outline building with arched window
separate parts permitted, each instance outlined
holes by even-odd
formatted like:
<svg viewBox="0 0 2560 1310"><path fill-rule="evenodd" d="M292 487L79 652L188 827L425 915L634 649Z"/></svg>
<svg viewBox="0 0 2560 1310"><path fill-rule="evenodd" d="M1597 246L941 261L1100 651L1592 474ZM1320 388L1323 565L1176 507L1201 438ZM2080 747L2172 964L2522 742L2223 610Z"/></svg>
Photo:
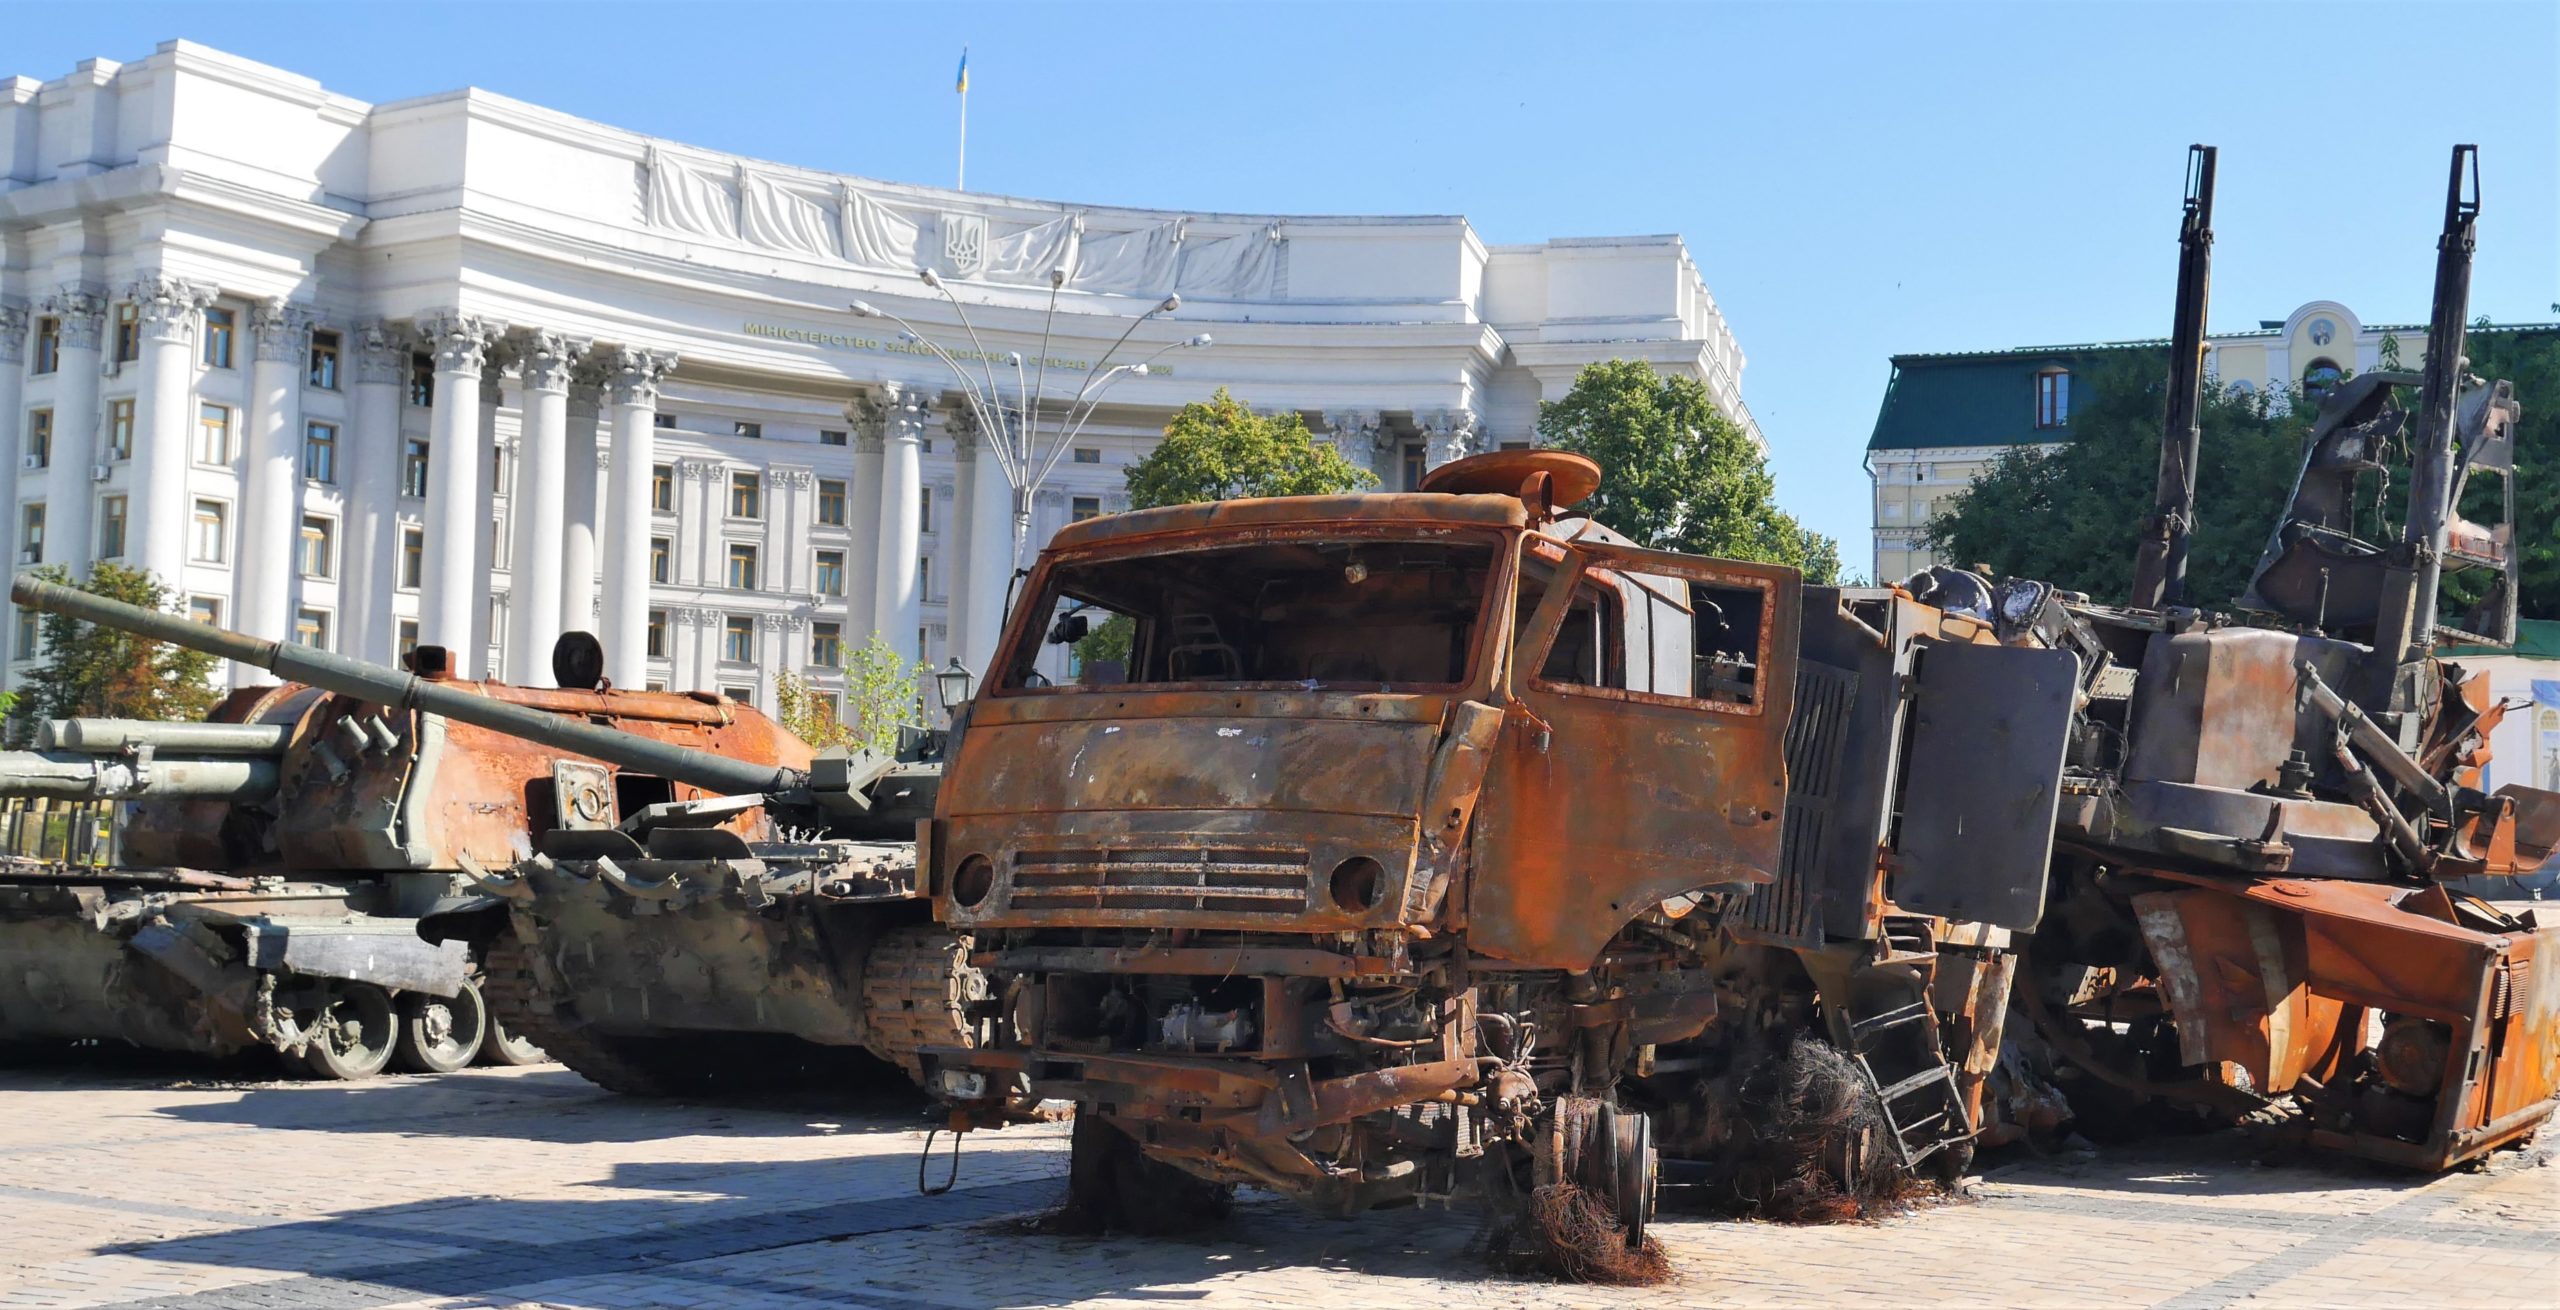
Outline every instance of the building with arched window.
<svg viewBox="0 0 2560 1310"><path fill-rule="evenodd" d="M207 620L383 661L420 641L452 647L460 671L544 683L558 633L596 630L616 683L724 690L771 707L779 673L840 687L842 656L877 633L900 653L984 667L1014 570L1013 491L984 449L951 367L896 325L965 346L973 370L1019 352L1069 386L1103 363L1157 362L1118 380L1029 506L1033 547L1069 521L1125 506L1123 468L1149 450L1173 411L1224 386L1253 407L1291 412L1392 489L1450 457L1534 439L1535 414L1589 363L1626 356L1695 378L1756 437L1740 388L1744 355L1678 236L1601 237L1489 246L1461 216L1313 216L1161 211L962 192L850 177L686 147L474 89L364 104L297 75L183 41L129 64L94 59L55 79L0 78L0 496L17 562L86 569L104 558L149 568ZM10 672L42 657L30 622L0 622Z"/></svg>

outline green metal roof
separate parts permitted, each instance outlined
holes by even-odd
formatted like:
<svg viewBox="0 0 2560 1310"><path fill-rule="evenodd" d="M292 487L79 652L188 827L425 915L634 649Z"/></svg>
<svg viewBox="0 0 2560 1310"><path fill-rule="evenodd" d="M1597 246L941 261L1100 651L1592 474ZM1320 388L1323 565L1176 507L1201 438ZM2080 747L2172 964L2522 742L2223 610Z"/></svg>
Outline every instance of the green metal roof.
<svg viewBox="0 0 2560 1310"><path fill-rule="evenodd" d="M2560 621L2550 620L2519 619L2517 639L2513 647L2476 646L2445 649L2440 653L2450 656L2475 655L2512 655L2526 658L2560 660Z"/></svg>
<svg viewBox="0 0 2560 1310"><path fill-rule="evenodd" d="M2100 360L2134 351L2166 352L2164 340L2024 348L2006 351L1894 356L1892 377L1867 448L1871 451L1939 447L2045 444L2062 438L2062 429L2036 428L2037 374L2051 367L2067 368L2074 374L2072 404L2084 404Z"/></svg>

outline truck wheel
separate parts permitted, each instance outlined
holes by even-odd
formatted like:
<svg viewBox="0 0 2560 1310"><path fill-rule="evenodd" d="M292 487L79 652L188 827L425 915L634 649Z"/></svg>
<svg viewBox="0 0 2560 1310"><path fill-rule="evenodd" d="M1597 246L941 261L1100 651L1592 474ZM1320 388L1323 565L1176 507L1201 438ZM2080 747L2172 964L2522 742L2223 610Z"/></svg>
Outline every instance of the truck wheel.
<svg viewBox="0 0 2560 1310"><path fill-rule="evenodd" d="M466 981L457 995L449 998L411 992L398 998L399 1026L394 1058L403 1070L424 1073L450 1073L469 1066L483 1046L487 1030L486 1008L478 988Z"/></svg>
<svg viewBox="0 0 2560 1310"><path fill-rule="evenodd" d="M393 1055L399 1025L394 1003L387 992L373 984L340 980L328 982L302 1059L318 1077L346 1081L370 1078L383 1070Z"/></svg>
<svg viewBox="0 0 2560 1310"><path fill-rule="evenodd" d="M1074 1120L1070 1142L1070 1168L1066 1203L1050 1222L1061 1231L1090 1234L1122 1232L1146 1236L1169 1235L1203 1228L1226 1218L1231 1206L1233 1188L1196 1178L1178 1168L1146 1156L1134 1137L1097 1115L1080 1113Z"/></svg>

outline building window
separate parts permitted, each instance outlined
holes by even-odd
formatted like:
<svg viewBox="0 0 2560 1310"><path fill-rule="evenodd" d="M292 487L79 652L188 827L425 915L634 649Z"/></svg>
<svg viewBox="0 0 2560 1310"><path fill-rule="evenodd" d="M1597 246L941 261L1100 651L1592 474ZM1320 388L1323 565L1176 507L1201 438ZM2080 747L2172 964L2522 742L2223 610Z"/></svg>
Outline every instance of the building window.
<svg viewBox="0 0 2560 1310"><path fill-rule="evenodd" d="M673 483L674 479L673 466L669 464L656 464L652 467L650 499L651 509L656 512L672 513L674 509Z"/></svg>
<svg viewBox="0 0 2560 1310"><path fill-rule="evenodd" d="M121 302L114 308L113 359L118 364L137 361L139 357L139 329L138 306L132 302Z"/></svg>
<svg viewBox="0 0 2560 1310"><path fill-rule="evenodd" d="M662 411L655 411L652 417L652 425L654 429L663 430L675 430L678 425L676 416L670 412Z"/></svg>
<svg viewBox="0 0 2560 1310"><path fill-rule="evenodd" d="M834 446L841 447L847 445L848 433L843 430L832 430L820 429L819 434L820 444L827 446Z"/></svg>
<svg viewBox="0 0 2560 1310"><path fill-rule="evenodd" d="M647 612L646 641L645 653L647 658L658 659L667 657L667 611L653 608Z"/></svg>
<svg viewBox="0 0 2560 1310"><path fill-rule="evenodd" d="M817 519L821 525L845 527L847 520L846 514L847 484L841 480L822 479L818 482Z"/></svg>
<svg viewBox="0 0 2560 1310"><path fill-rule="evenodd" d="M816 554L814 588L819 595L843 596L845 583L845 552L838 550L818 550Z"/></svg>
<svg viewBox="0 0 2560 1310"><path fill-rule="evenodd" d="M752 591L758 589L758 547L751 544L733 543L728 546L726 582L731 589Z"/></svg>
<svg viewBox="0 0 2560 1310"><path fill-rule="evenodd" d="M722 687L722 695L739 704L752 708L755 703L755 692L753 687L732 685Z"/></svg>
<svg viewBox="0 0 2560 1310"><path fill-rule="evenodd" d="M333 576L334 544L333 524L328 518L307 515L303 520L300 535L300 569L304 578L327 579Z"/></svg>
<svg viewBox="0 0 2560 1310"><path fill-rule="evenodd" d="M1071 522L1078 522L1097 517L1101 514L1101 502L1098 496L1079 496L1070 497Z"/></svg>
<svg viewBox="0 0 2560 1310"><path fill-rule="evenodd" d="M101 499L98 551L99 559L119 559L125 553L128 512L128 498L124 495L108 495Z"/></svg>
<svg viewBox="0 0 2560 1310"><path fill-rule="evenodd" d="M307 360L307 384L315 389L338 390L341 352L341 337L336 331L315 330L311 334Z"/></svg>
<svg viewBox="0 0 2560 1310"><path fill-rule="evenodd" d="M2048 369L2037 374L2037 394L2036 427L2042 429L2061 428L2068 425L2071 374L2063 369Z"/></svg>
<svg viewBox="0 0 2560 1310"><path fill-rule="evenodd" d="M419 621L412 619L403 619L398 622L396 656L404 667L419 644Z"/></svg>
<svg viewBox="0 0 2560 1310"><path fill-rule="evenodd" d="M512 545L508 528L508 521L506 515L493 515L491 523L490 553L488 557L493 568L508 569L512 566Z"/></svg>
<svg viewBox="0 0 2560 1310"><path fill-rule="evenodd" d="M811 648L809 661L812 665L825 668L838 668L841 662L841 624L831 621L812 622Z"/></svg>
<svg viewBox="0 0 2560 1310"><path fill-rule="evenodd" d="M231 460L232 410L227 406L207 403L200 406L199 425L195 455L197 463L213 466L226 466Z"/></svg>
<svg viewBox="0 0 2560 1310"><path fill-rule="evenodd" d="M511 489L509 475L512 464L507 447L502 444L492 445L490 487L492 495L508 495Z"/></svg>
<svg viewBox="0 0 2560 1310"><path fill-rule="evenodd" d="M408 392L408 403L412 406L424 408L432 406L436 387L433 357L425 352L413 352L410 357Z"/></svg>
<svg viewBox="0 0 2560 1310"><path fill-rule="evenodd" d="M294 632L294 643L312 648L325 650L330 648L330 616L326 611L306 608L297 609Z"/></svg>
<svg viewBox="0 0 2560 1310"><path fill-rule="evenodd" d="M2335 361L2325 358L2314 359L2306 369L2302 378L2303 389L2306 396L2316 403L2324 398L2334 389L2344 376L2344 372Z"/></svg>
<svg viewBox="0 0 2560 1310"><path fill-rule="evenodd" d="M191 595L189 599L189 616L193 621L215 627L221 626L223 613L222 600L213 596Z"/></svg>
<svg viewBox="0 0 2560 1310"><path fill-rule="evenodd" d="M739 663L752 663L755 658L755 642L756 620L752 615L725 615L722 651L723 661Z"/></svg>
<svg viewBox="0 0 2560 1310"><path fill-rule="evenodd" d="M1400 489L1406 491L1418 491L1427 469L1427 450L1423 442L1407 442L1400 448Z"/></svg>
<svg viewBox="0 0 2560 1310"><path fill-rule="evenodd" d="M762 439L761 423L746 421L734 421L733 426L733 435L743 438L752 439Z"/></svg>
<svg viewBox="0 0 2560 1310"><path fill-rule="evenodd" d="M934 487L926 486L921 489L918 532L928 533L934 531L933 516Z"/></svg>
<svg viewBox="0 0 2560 1310"><path fill-rule="evenodd" d="M25 466L37 469L49 468L52 454L53 412L49 407L29 410Z"/></svg>
<svg viewBox="0 0 2560 1310"><path fill-rule="evenodd" d="M226 308L210 308L204 312L204 336L202 346L202 362L207 368L232 369L236 334L236 312Z"/></svg>
<svg viewBox="0 0 2560 1310"><path fill-rule="evenodd" d="M302 454L302 474L306 479L325 484L334 484L336 480L335 467L339 432L335 425L321 422L308 422Z"/></svg>
<svg viewBox="0 0 2560 1310"><path fill-rule="evenodd" d="M46 316L37 319L34 330L34 356L31 372L39 375L55 373L60 365L61 325L58 317Z"/></svg>
<svg viewBox="0 0 2560 1310"><path fill-rule="evenodd" d="M111 462L130 459L135 422L136 401L130 397L110 401L108 405L107 444L107 455Z"/></svg>
<svg viewBox="0 0 2560 1310"><path fill-rule="evenodd" d="M431 444L424 439L407 439L404 443L401 491L404 496L423 498L427 495Z"/></svg>
<svg viewBox="0 0 2560 1310"><path fill-rule="evenodd" d="M198 563L219 564L225 562L227 539L227 507L220 501L201 499L194 501L191 559Z"/></svg>
<svg viewBox="0 0 2560 1310"><path fill-rule="evenodd" d="M398 588L415 591L421 586L423 563L423 529L419 527L407 527L402 530L397 581Z"/></svg>
<svg viewBox="0 0 2560 1310"><path fill-rule="evenodd" d="M1073 451L1073 462L1081 464L1099 464L1101 460L1101 453L1098 448L1076 447Z"/></svg>
<svg viewBox="0 0 2560 1310"><path fill-rule="evenodd" d="M15 657L22 660L36 658L40 652L40 611L21 608L17 613Z"/></svg>
<svg viewBox="0 0 2560 1310"><path fill-rule="evenodd" d="M931 583L932 561L930 556L920 556L918 561L917 584L919 600L929 599L931 595Z"/></svg>
<svg viewBox="0 0 2560 1310"><path fill-rule="evenodd" d="M44 545L47 517L46 506L40 503L23 506L21 522L21 545L19 559L21 564L41 564L44 559Z"/></svg>
<svg viewBox="0 0 2560 1310"><path fill-rule="evenodd" d="M668 584L671 580L671 539L664 537L653 537L650 542L649 553L650 580L657 584Z"/></svg>
<svg viewBox="0 0 2560 1310"><path fill-rule="evenodd" d="M761 519L761 477L756 472L733 472L730 482L728 513L731 517L747 519Z"/></svg>

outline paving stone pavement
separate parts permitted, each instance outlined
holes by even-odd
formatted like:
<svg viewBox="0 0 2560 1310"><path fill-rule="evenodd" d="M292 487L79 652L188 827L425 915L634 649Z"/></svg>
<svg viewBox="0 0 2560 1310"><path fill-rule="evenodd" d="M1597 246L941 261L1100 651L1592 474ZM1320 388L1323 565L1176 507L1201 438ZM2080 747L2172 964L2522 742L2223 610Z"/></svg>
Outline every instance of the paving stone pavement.
<svg viewBox="0 0 2560 1310"><path fill-rule="evenodd" d="M953 1191L917 1196L921 1104L901 1094L704 1106L635 1101L606 1094L554 1066L342 1085L222 1081L194 1066L108 1061L0 1070L0 1307L116 1307L122 1310L422 1310L427 1307L872 1307L908 1310L990 1306L1402 1307L1908 1305L2209 1307L2236 1306L2560 1306L2560 1150L2507 1153L2490 1168L2426 1181L2350 1164L2253 1164L2251 1145L2226 1134L1994 1169L1965 1201L1864 1225L1820 1229L1678 1218L1660 1226L1678 1281L1640 1292L1517 1281L1486 1274L1470 1249L1479 1225L1467 1212L1407 1212L1334 1222L1250 1196L1224 1228L1180 1242L1027 1237L1006 1221L1055 1203L1065 1168L1065 1129L1049 1125L971 1137Z"/></svg>

